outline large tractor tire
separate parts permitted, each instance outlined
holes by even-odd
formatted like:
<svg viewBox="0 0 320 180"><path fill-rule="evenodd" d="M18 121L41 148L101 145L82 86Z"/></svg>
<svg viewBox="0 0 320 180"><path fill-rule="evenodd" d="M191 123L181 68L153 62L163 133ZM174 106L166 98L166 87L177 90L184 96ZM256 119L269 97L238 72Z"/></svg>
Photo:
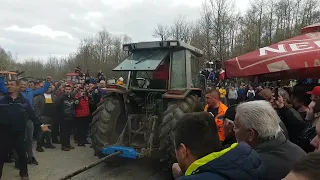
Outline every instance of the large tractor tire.
<svg viewBox="0 0 320 180"><path fill-rule="evenodd" d="M109 95L104 98L103 101L98 104L98 108L93 114L93 119L90 125L90 135L92 142L92 148L94 149L95 155L101 158L105 156L101 152L102 148L116 143L121 133L121 129L115 127L121 123L126 122L126 115L124 107L124 103L121 96L116 94L114 95Z"/></svg>
<svg viewBox="0 0 320 180"><path fill-rule="evenodd" d="M176 160L175 159L175 152L173 143L174 133L173 135L173 130L177 122L181 120L181 119L186 113L199 112L203 111L203 109L200 100L194 95L189 95L183 100L176 100L178 101L169 102L168 106L166 110L163 114L163 117L162 122L160 126L160 149L166 157L165 157L161 160L167 163L171 163Z"/></svg>

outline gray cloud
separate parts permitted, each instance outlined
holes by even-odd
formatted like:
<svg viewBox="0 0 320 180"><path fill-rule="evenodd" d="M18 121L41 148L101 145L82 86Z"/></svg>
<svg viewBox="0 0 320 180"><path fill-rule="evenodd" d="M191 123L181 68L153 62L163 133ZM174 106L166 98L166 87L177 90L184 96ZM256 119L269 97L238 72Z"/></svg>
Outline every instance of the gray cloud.
<svg viewBox="0 0 320 180"><path fill-rule="evenodd" d="M18 52L20 60L35 57L45 57L51 54L66 55L75 51L79 42L83 38L93 36L100 28L105 27L110 33L117 34L127 34L135 41L145 41L154 39L152 36L153 30L157 23L171 24L176 16L183 15L188 20L196 20L199 16L199 11L201 3L195 0L98 0L57 0L53 1L41 0L2 0L0 8L0 39L0 45L14 54Z"/></svg>

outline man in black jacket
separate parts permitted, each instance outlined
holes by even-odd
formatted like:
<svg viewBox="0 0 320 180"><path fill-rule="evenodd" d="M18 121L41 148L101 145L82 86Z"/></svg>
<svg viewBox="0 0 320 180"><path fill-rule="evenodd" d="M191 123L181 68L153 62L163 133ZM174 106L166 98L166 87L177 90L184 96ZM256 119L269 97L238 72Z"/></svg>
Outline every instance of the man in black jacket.
<svg viewBox="0 0 320 180"><path fill-rule="evenodd" d="M57 103L57 113L59 116L61 133L60 131L61 150L66 151L70 151L70 149L74 149L74 148L70 143L70 137L72 126L72 122L74 118L75 108L74 104L75 102L74 96L72 94L72 88L69 84L65 86L64 94L58 98Z"/></svg>
<svg viewBox="0 0 320 180"><path fill-rule="evenodd" d="M35 130L40 130L40 122L32 107L29 103L19 92L19 81L9 81L7 86L8 90L8 94L0 98L0 142L1 146L0 151L0 178L1 180L3 165L6 157L9 151L13 148L15 149L19 158L19 165L20 173L19 173L23 180L29 180L28 176L27 161L25 143L24 144L25 135L26 123L28 119L31 119L35 125Z"/></svg>
<svg viewBox="0 0 320 180"><path fill-rule="evenodd" d="M304 121L298 112L292 108L286 106L286 99L288 99L288 95L286 92L280 93L284 90L279 89L279 95L278 100L274 101L274 105L277 109L278 114L282 121L285 125L289 133L289 135L290 141L296 144L302 148L305 152L309 153L314 151L314 148L310 143L312 139L315 135L316 134L315 130L315 126L312 121ZM320 112L319 103L316 109L316 112ZM311 119L317 119L320 117L316 116L318 117L314 117ZM314 113L311 114L314 115Z"/></svg>

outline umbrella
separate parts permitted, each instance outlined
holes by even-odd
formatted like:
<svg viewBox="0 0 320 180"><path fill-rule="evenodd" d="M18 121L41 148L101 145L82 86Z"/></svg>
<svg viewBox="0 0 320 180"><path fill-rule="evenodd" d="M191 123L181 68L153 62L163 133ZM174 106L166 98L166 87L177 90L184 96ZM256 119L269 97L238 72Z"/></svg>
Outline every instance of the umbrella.
<svg viewBox="0 0 320 180"><path fill-rule="evenodd" d="M225 61L226 74L228 78L243 77L253 76L254 77L259 77L259 80L264 79L278 79L291 78L320 77L320 32L315 32L320 29L320 24L316 24L314 25L308 26L302 29L303 34L271 45L266 47L260 48L254 51L229 60Z"/></svg>
<svg viewBox="0 0 320 180"><path fill-rule="evenodd" d="M301 29L301 33L303 34L315 32L320 31L320 23L318 23L308 26L305 27Z"/></svg>

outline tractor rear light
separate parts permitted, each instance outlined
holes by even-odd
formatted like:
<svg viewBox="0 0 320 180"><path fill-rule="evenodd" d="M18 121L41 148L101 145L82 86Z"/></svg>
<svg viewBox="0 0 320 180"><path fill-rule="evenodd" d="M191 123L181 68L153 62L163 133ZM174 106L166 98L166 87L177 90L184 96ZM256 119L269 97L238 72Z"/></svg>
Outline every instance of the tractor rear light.
<svg viewBox="0 0 320 180"><path fill-rule="evenodd" d="M167 93L170 94L179 95L183 95L184 92L180 90L168 90Z"/></svg>
<svg viewBox="0 0 320 180"><path fill-rule="evenodd" d="M124 45L123 47L123 51L129 51L130 49L129 45Z"/></svg>
<svg viewBox="0 0 320 180"><path fill-rule="evenodd" d="M173 41L172 43L171 41L169 46L178 46L178 42L177 41Z"/></svg>

